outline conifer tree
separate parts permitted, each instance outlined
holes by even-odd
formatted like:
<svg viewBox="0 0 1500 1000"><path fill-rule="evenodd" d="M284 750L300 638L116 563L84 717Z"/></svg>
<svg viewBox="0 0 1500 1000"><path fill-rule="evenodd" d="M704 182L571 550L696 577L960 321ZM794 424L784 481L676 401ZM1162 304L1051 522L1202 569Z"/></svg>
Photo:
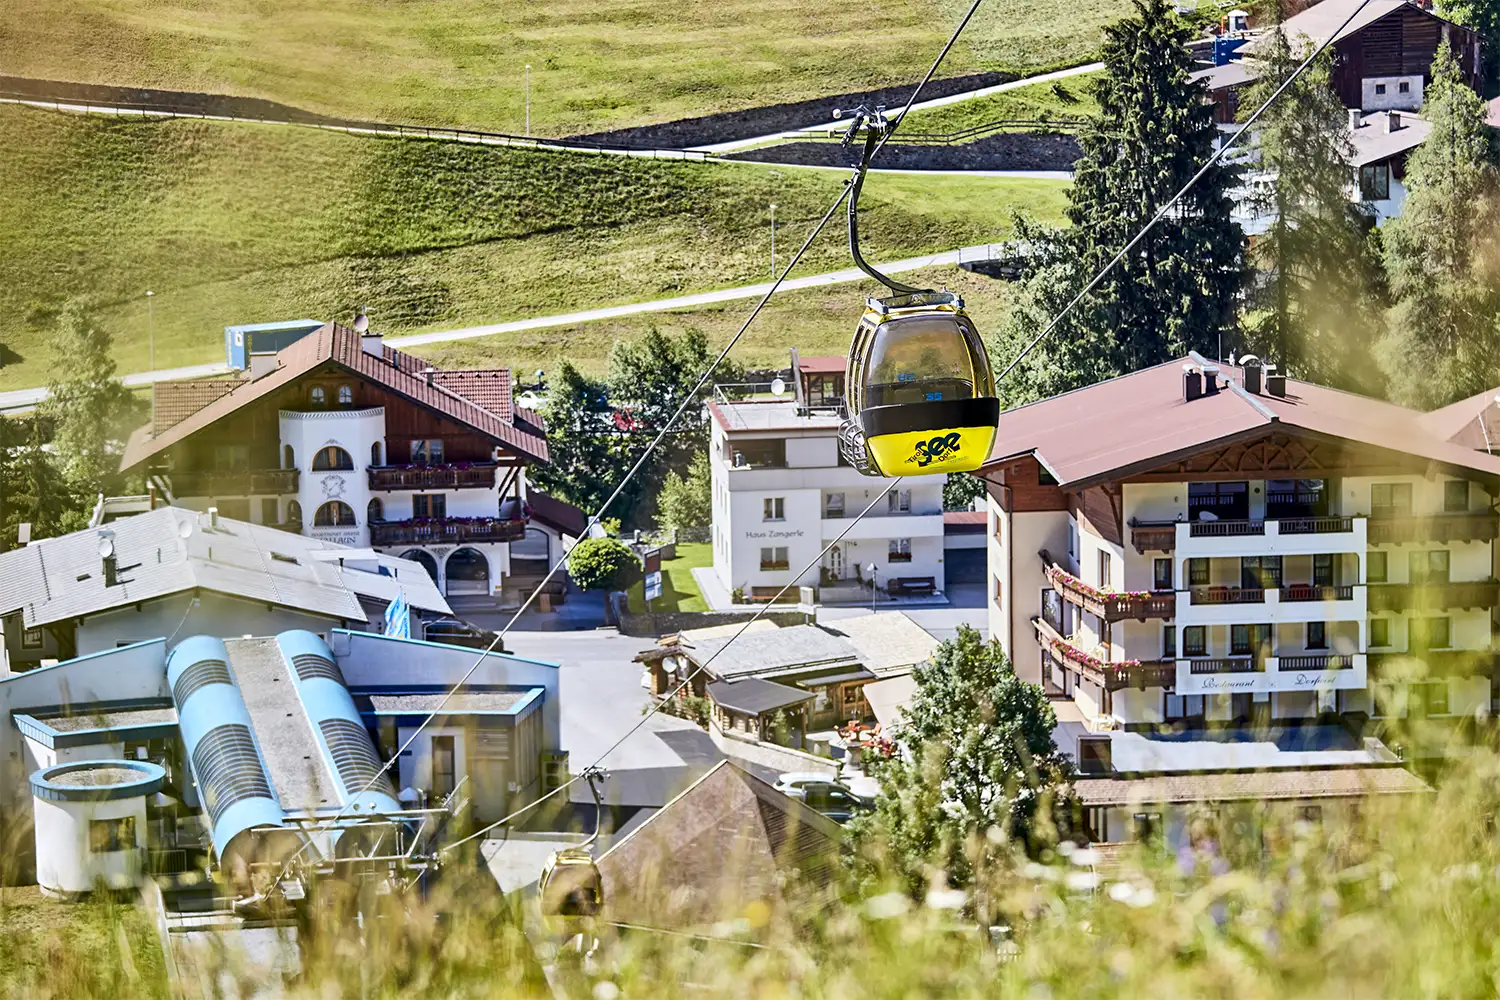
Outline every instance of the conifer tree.
<svg viewBox="0 0 1500 1000"><path fill-rule="evenodd" d="M1156 215L1214 154L1216 129L1200 86L1188 78L1194 67L1186 47L1192 32L1166 0L1133 0L1136 14L1107 29L1103 53L1106 70L1095 91L1101 112L1079 137L1083 155L1076 164L1068 214L1073 227L1052 234L1062 245L1036 254L1046 264L1031 278L998 352L1001 361L1025 342ZM1016 374L1015 384L1001 388L1008 402L1043 396L1170 359L1192 348L1216 349L1220 333L1233 323L1236 295L1244 272L1243 235L1230 216L1234 169L1217 164L1120 264ZM1034 229L1032 236L1044 240L1047 233Z"/></svg>
<svg viewBox="0 0 1500 1000"><path fill-rule="evenodd" d="M1246 206L1254 221L1252 232L1264 226L1253 244L1252 261L1261 274L1250 286L1245 324L1246 348L1302 378L1353 388L1374 388L1375 378L1367 349L1379 332L1377 263L1367 241L1373 217L1352 196L1354 148L1346 112L1330 84L1331 55L1325 53L1296 78L1263 113L1255 125L1253 148L1259 158L1249 179ZM1261 75L1242 103L1243 118L1267 101L1300 66L1307 53L1295 51L1279 26L1267 36L1261 52Z"/></svg>
<svg viewBox="0 0 1500 1000"><path fill-rule="evenodd" d="M1387 315L1387 328L1377 351L1394 399L1413 406L1433 407L1486 390L1500 383L1500 185L1482 99L1466 85L1447 46L1442 46L1433 65L1433 81L1425 94L1423 113L1432 126L1429 138L1409 158L1405 182L1409 191L1401 215L1386 225L1384 236L1387 273L1395 303Z"/></svg>
<svg viewBox="0 0 1500 1000"><path fill-rule="evenodd" d="M79 495L92 498L116 477L118 460L114 447L125 437L135 408L131 394L115 379L116 363L111 355L112 339L107 329L97 322L84 301L72 300L62 308L53 342L55 367L43 413L53 421L53 451L58 467Z"/></svg>

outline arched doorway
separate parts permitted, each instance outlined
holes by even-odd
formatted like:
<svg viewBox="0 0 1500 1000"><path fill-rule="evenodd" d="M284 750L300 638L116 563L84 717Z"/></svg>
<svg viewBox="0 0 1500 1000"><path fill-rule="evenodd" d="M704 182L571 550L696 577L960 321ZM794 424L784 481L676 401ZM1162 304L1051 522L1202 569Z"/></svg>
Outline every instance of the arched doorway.
<svg viewBox="0 0 1500 1000"><path fill-rule="evenodd" d="M448 557L446 564L447 595L481 594L487 596L490 592L490 577L488 560L483 554L473 548L459 548Z"/></svg>
<svg viewBox="0 0 1500 1000"><path fill-rule="evenodd" d="M521 579L542 578L550 567L551 557L551 538L544 529L529 525L523 538L510 543L511 573L514 578Z"/></svg>
<svg viewBox="0 0 1500 1000"><path fill-rule="evenodd" d="M420 549L412 549L402 553L402 557L420 564L428 573L435 585L438 580L438 565L436 559L427 551Z"/></svg>

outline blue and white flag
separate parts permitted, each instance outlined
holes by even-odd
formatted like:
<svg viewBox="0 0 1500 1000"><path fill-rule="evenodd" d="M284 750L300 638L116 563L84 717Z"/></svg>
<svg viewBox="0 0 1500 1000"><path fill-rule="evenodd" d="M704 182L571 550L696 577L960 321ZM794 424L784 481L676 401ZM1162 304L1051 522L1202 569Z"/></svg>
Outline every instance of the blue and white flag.
<svg viewBox="0 0 1500 1000"><path fill-rule="evenodd" d="M399 590L396 597L389 603L385 613L384 632L386 636L411 639L410 614L409 605L403 591Z"/></svg>

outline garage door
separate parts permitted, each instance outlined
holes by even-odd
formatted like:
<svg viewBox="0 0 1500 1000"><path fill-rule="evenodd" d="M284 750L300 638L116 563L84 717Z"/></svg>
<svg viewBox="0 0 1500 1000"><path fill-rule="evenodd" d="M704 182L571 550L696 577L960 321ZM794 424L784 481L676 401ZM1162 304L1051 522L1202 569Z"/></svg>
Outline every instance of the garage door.
<svg viewBox="0 0 1500 1000"><path fill-rule="evenodd" d="M944 551L945 585L950 588L956 584L985 584L987 570L987 548L970 548L968 549L948 549Z"/></svg>

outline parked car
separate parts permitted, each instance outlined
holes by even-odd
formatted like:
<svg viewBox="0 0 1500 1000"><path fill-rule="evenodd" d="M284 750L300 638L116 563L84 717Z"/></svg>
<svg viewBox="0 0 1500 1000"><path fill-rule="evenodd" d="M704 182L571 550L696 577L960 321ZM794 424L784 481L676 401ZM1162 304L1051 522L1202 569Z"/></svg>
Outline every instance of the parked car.
<svg viewBox="0 0 1500 1000"><path fill-rule="evenodd" d="M468 647L478 649L490 649L493 642L493 652L509 652L504 647L503 642L496 642L498 633L455 618L442 618L424 623L424 637L427 641Z"/></svg>
<svg viewBox="0 0 1500 1000"><path fill-rule="evenodd" d="M847 789L832 783L814 783L805 786L802 798L806 805L837 823L844 824L859 814L870 811L873 807L871 803Z"/></svg>
<svg viewBox="0 0 1500 1000"><path fill-rule="evenodd" d="M820 812L826 812L820 803L833 809L835 803L842 804L845 797L861 810L874 807L872 802L852 791L847 785L822 772L788 772L780 775L774 787L790 797L801 799Z"/></svg>

